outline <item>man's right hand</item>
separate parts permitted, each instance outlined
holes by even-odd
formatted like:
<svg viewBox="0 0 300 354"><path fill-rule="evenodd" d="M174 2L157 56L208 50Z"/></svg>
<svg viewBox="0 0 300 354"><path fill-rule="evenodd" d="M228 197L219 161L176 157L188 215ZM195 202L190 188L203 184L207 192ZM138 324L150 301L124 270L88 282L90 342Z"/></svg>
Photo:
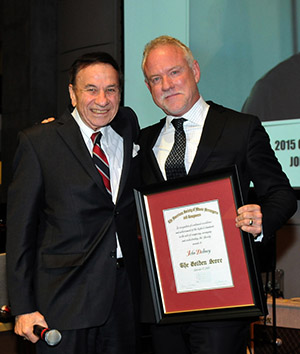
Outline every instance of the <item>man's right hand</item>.
<svg viewBox="0 0 300 354"><path fill-rule="evenodd" d="M45 320L43 315L36 311L36 312L25 314L20 315L16 316L15 321L15 330L14 328L15 333L34 343L36 343L39 339L33 332L33 326L35 325L39 325L48 328L48 326Z"/></svg>

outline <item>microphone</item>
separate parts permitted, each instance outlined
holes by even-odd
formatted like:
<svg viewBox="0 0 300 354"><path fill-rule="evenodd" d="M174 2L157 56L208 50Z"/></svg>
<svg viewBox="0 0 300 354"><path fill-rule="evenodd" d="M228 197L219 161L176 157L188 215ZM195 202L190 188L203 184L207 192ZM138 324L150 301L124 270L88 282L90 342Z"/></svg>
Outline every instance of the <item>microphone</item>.
<svg viewBox="0 0 300 354"><path fill-rule="evenodd" d="M43 327L39 325L34 325L34 328L33 333L37 336L42 340L46 342L49 346L54 346L61 342L62 337L61 333L57 330L55 329L51 329Z"/></svg>
<svg viewBox="0 0 300 354"><path fill-rule="evenodd" d="M13 316L12 316L10 307L7 305L3 305L0 309L0 322L4 323L13 322Z"/></svg>

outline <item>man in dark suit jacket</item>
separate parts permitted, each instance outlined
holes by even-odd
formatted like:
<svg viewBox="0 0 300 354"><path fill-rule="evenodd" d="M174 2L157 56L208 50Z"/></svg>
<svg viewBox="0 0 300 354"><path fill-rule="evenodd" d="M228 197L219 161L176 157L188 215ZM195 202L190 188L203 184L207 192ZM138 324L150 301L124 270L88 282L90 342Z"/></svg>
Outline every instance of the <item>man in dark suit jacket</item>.
<svg viewBox="0 0 300 354"><path fill-rule="evenodd" d="M39 340L37 346L38 353L99 353L130 354L135 353L138 285L138 258L135 207L133 193L136 170L137 143L139 128L136 115L131 109L119 107L122 82L119 67L113 58L105 53L89 53L76 60L71 68L69 89L74 111L64 113L60 119L48 124L37 125L20 133L14 165L14 177L8 192L7 239L7 259L9 296L13 313L16 317L15 332L35 343L38 339L33 333L33 325L56 328L62 332L62 341L56 348L49 347ZM103 180L92 159L93 147L91 135L96 132L102 132L100 144L109 162L111 193L106 189Z"/></svg>
<svg viewBox="0 0 300 354"><path fill-rule="evenodd" d="M174 129L172 121L181 118L185 119L183 126L186 142L184 161L185 172L189 175L193 175L235 165L238 169L243 197L247 202L250 180L254 183L259 204L246 204L237 210L236 226L253 235L259 241L266 242L286 221L296 211L296 198L287 178L283 172L270 146L267 134L256 117L239 113L210 102L206 103L199 93L197 85L200 79L200 69L189 48L176 39L166 36L161 36L146 45L142 65L146 84L156 105L168 115L158 123L142 130L140 137L140 151L142 182L146 185L164 181L166 177L165 165L174 142ZM201 322L174 325L152 325L153 342L156 354L183 354L187 353L216 354L246 354L249 320Z"/></svg>
<svg viewBox="0 0 300 354"><path fill-rule="evenodd" d="M300 53L298 53L281 62L270 70L255 83L250 93L243 106L242 112L258 115L261 121L270 121L288 119L297 119L300 115L300 103L297 94L299 89L300 75Z"/></svg>

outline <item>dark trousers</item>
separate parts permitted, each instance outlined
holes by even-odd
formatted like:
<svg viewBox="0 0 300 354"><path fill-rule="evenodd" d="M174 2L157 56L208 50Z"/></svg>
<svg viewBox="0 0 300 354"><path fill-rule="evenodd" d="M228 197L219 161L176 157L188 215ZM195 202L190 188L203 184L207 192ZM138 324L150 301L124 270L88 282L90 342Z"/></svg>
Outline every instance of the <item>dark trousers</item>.
<svg viewBox="0 0 300 354"><path fill-rule="evenodd" d="M247 348L247 340L249 336L250 326L246 323L229 323L223 325L217 322L215 327L210 323L206 327L204 323L196 322L195 323L185 324L163 325L153 325L151 329L154 351L155 354L246 354Z"/></svg>
<svg viewBox="0 0 300 354"><path fill-rule="evenodd" d="M136 354L136 322L134 317L134 313L130 286L128 277L125 268L119 268L117 274L115 297L109 318L106 323L99 327L83 329L62 331L62 340L57 346L51 347L39 340L36 346L37 354Z"/></svg>

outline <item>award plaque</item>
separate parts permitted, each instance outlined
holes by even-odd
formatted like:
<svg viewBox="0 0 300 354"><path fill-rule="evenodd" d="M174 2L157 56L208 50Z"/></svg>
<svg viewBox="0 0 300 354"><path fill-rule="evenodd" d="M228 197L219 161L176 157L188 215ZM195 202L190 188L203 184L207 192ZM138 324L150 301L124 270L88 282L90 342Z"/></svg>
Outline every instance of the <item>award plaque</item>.
<svg viewBox="0 0 300 354"><path fill-rule="evenodd" d="M232 167L197 176L169 181L153 185L135 192L136 201L146 264L157 323L165 323L223 319L259 316L265 314L266 308L260 275L255 262L253 236L242 231L235 225L237 210L242 204L242 200L236 167Z"/></svg>

